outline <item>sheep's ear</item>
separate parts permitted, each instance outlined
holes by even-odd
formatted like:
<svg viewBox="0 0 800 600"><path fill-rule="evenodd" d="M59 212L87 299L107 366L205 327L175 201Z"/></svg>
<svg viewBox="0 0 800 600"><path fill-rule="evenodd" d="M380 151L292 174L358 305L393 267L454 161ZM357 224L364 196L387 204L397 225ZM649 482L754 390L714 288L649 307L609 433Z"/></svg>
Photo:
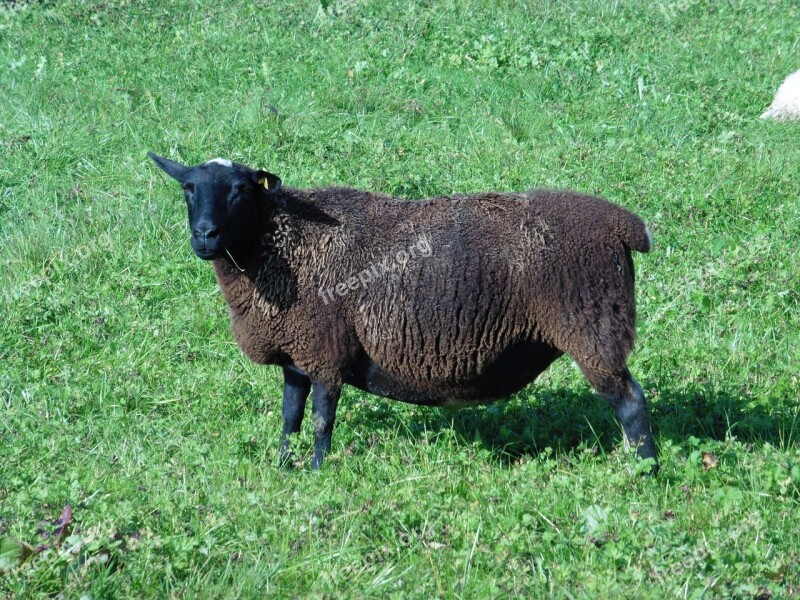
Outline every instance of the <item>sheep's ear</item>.
<svg viewBox="0 0 800 600"><path fill-rule="evenodd" d="M277 192L281 187L282 183L279 177L273 174L263 170L259 170L256 174L259 184L271 192Z"/></svg>
<svg viewBox="0 0 800 600"><path fill-rule="evenodd" d="M182 183L191 168L174 161L158 156L151 152L148 152L148 157L152 159L157 165L161 169L171 177L176 180Z"/></svg>

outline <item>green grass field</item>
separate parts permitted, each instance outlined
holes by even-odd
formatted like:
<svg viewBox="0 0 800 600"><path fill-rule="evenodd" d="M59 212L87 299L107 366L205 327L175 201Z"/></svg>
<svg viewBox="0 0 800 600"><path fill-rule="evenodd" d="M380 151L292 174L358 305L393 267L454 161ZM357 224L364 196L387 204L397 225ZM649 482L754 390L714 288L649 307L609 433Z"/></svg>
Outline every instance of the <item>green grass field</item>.
<svg viewBox="0 0 800 600"><path fill-rule="evenodd" d="M800 597L800 125L758 120L783 78L800 67L797 1L512 1L338 0L297 2L123 1L0 2L0 597L92 597L541 598ZM344 184L413 198L467 191L565 187L602 195L643 215L657 240L653 253L636 256L640 334L630 367L647 392L663 471L656 480L638 477L612 412L565 357L523 393L487 408L456 411L416 408L347 389L341 403L332 454L320 472L277 468L282 381L278 368L254 366L237 350L211 267L191 254L181 191L145 157L148 150L193 164L219 155L269 169L294 188ZM73 509L69 528L59 536L53 523L67 504ZM311 458L310 422L296 445Z"/></svg>

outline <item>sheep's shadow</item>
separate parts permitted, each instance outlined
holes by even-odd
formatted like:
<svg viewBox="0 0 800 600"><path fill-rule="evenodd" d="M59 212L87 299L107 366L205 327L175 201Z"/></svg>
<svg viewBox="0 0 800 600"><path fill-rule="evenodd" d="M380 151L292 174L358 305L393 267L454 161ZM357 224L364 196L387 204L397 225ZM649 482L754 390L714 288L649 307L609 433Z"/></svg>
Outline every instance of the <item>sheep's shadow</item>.
<svg viewBox="0 0 800 600"><path fill-rule="evenodd" d="M434 409L422 407L398 407L398 403L373 397L352 403L350 420L354 428L366 430L398 431L398 435L421 442L451 429L465 443L480 442L501 463L511 463L522 457L533 457L550 450L567 452L584 447L593 451L608 452L622 440L622 432L612 410L604 399L587 388L546 389L535 386L508 400L502 400L487 406L465 409ZM800 403L781 400L754 402L738 393L691 387L685 390L661 390L650 400L651 423L656 440L671 440L680 446L693 436L701 440L724 440L732 436L741 442L779 446L800 442Z"/></svg>

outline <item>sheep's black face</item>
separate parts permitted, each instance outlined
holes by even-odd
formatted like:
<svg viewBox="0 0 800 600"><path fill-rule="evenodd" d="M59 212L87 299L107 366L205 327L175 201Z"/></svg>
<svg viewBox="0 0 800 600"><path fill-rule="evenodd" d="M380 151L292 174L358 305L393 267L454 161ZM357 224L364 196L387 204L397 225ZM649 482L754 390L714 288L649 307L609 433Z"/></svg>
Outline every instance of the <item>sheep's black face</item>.
<svg viewBox="0 0 800 600"><path fill-rule="evenodd" d="M182 184L187 204L192 248L200 259L210 260L237 253L238 249L248 247L254 240L258 216L258 202L263 200L263 195L277 190L280 186L280 180L272 174L218 158L191 168L150 153L149 155L162 170Z"/></svg>

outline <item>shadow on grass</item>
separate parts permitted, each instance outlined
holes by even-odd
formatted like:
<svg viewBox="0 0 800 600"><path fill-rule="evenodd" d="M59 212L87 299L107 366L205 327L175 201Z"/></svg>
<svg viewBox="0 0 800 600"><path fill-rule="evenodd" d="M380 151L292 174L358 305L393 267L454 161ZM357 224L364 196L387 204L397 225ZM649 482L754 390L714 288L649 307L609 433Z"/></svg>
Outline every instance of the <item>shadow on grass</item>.
<svg viewBox="0 0 800 600"><path fill-rule="evenodd" d="M466 409L435 409L420 407L405 408L390 400L374 398L352 405L351 426L368 431L397 431L399 435L418 441L451 428L466 444L476 441L488 448L499 462L510 463L521 457L536 456L550 448L560 453L584 447L610 452L622 439L622 433L611 409L602 398L588 389L547 390L534 388L513 398L482 407ZM701 440L723 441L731 436L746 444L769 444L779 447L800 443L800 403L795 399L764 399L757 402L734 393L704 389L690 389L681 391L663 390L650 401L651 423L657 441L667 439L680 446L693 436Z"/></svg>

